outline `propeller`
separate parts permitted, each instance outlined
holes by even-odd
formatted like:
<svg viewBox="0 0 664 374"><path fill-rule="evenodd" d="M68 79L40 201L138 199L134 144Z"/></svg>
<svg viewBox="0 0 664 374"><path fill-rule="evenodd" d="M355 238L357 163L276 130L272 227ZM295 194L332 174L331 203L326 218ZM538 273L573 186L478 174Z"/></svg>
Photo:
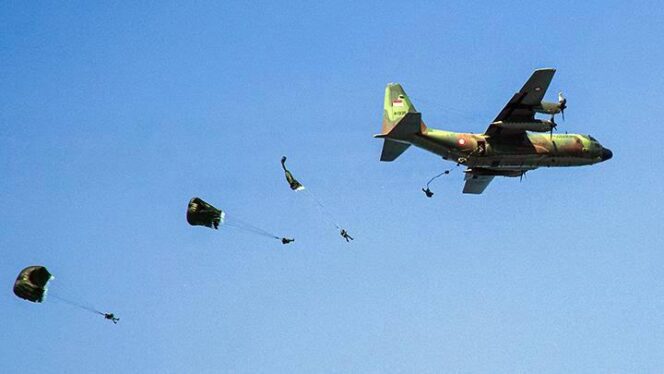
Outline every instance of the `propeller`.
<svg viewBox="0 0 664 374"><path fill-rule="evenodd" d="M562 116L563 120L565 120L564 111L567 107L566 102L567 104L567 99L564 97L562 92L558 92L558 108ZM557 128L557 124L555 121L555 114L552 114L551 117L550 121L552 125L551 124L550 133L550 139L552 139L552 136L553 130Z"/></svg>
<svg viewBox="0 0 664 374"><path fill-rule="evenodd" d="M552 140L552 136L553 130L557 128L557 123L555 121L555 117L556 116L552 115L550 120L551 124L550 131L550 140Z"/></svg>
<svg viewBox="0 0 664 374"><path fill-rule="evenodd" d="M567 107L566 102L567 104L567 99L564 97L562 92L559 92L558 95L558 106L560 110L563 120L565 120L564 111Z"/></svg>

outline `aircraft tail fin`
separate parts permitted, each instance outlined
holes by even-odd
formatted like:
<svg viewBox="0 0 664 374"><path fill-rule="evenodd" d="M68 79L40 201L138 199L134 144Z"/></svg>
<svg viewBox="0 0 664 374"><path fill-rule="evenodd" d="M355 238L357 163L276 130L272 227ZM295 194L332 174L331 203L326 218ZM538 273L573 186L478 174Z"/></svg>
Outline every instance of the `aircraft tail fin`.
<svg viewBox="0 0 664 374"><path fill-rule="evenodd" d="M403 153L410 145L409 139L414 135L425 131L426 127L421 120L421 113L416 112L415 108L400 84L389 83L385 89L384 110L382 129L381 134L375 136L379 138L384 138L384 143L380 161L393 161Z"/></svg>
<svg viewBox="0 0 664 374"><path fill-rule="evenodd" d="M388 134L399 122L407 113L416 112L415 108L400 84L396 83L389 83L385 89L384 110L382 128L382 134Z"/></svg>

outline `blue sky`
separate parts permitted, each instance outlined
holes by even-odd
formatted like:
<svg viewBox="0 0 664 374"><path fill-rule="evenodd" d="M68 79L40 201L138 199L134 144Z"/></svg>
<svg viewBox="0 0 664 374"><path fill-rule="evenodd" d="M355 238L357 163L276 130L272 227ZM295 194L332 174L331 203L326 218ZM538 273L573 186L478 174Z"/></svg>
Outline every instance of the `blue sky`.
<svg viewBox="0 0 664 374"><path fill-rule="evenodd" d="M664 13L657 2L453 2L378 2L298 2L90 3L3 3L0 8L0 196L4 210L0 218L0 282L6 286L0 296L2 329L0 371L35 373L219 373L660 372L664 371L662 187L658 122L662 117ZM457 172L434 183L435 198L426 200L419 188L449 164L419 149L411 149L392 164L378 162L382 142L370 137L380 129L384 84L401 82L430 127L481 133L536 67L558 68L547 99L564 90L569 106L558 130L591 134L614 151L614 159L591 167L536 170L524 180L497 178L482 196L461 195L462 175ZM118 326L52 298L39 306L16 298L10 288L23 266L43 263L55 276L50 292L120 316ZM184 216L188 199L197 195L241 219L297 240L290 246L222 226L219 231L187 226ZM283 154L289 155L289 167L357 240L347 245L304 195L289 191L278 161Z"/></svg>

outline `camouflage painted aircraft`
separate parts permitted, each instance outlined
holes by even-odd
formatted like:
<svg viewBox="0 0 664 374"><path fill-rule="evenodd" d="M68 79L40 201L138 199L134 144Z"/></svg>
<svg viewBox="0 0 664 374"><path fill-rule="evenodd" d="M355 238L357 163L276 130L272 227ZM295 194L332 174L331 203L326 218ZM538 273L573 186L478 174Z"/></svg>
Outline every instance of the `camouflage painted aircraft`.
<svg viewBox="0 0 664 374"><path fill-rule="evenodd" d="M461 133L427 128L400 84L388 84L385 93L382 132L374 137L385 139L380 161L393 161L411 145L422 148L466 167L464 193L481 194L495 176L521 177L528 171L543 167L560 167L590 165L611 159L613 153L590 135L568 134L552 134L556 124L553 116L559 113L564 114L566 99L560 93L558 103L542 101L555 72L553 68L536 70L522 88L509 101L483 134ZM548 120L534 118L537 113L552 115Z"/></svg>

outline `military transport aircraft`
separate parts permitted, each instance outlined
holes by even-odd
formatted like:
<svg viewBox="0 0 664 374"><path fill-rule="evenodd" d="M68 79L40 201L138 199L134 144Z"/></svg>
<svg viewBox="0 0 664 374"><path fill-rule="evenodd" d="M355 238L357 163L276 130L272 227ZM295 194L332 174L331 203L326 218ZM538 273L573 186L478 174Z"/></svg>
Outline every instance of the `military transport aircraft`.
<svg viewBox="0 0 664 374"><path fill-rule="evenodd" d="M385 140L380 161L393 161L411 145L427 150L466 167L464 193L481 194L495 176L521 177L528 171L541 167L560 167L589 165L609 160L613 153L590 135L568 134L552 134L556 124L553 117L559 113L564 114L566 100L560 92L558 103L542 101L555 72L552 68L535 70L523 87L509 101L483 134L460 133L429 128L422 122L421 113L417 112L400 84L388 84L385 91L382 133L374 136ZM550 119L535 119L537 113L551 115Z"/></svg>

